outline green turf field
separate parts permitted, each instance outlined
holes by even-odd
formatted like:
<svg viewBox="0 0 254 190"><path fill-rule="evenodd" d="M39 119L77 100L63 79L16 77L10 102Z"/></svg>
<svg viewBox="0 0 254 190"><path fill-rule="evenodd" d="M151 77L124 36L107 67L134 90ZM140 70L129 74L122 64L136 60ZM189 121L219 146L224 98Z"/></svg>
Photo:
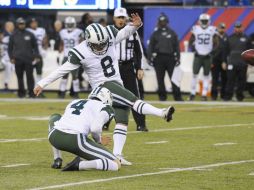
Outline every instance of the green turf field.
<svg viewBox="0 0 254 190"><path fill-rule="evenodd" d="M0 99L0 189L6 190L13 189L76 189L103 190L216 190L254 190L254 103L224 103L216 104L208 102L208 104L190 104L186 103L178 104L173 103L176 109L174 120L169 124L159 118L148 116L147 123L150 130L148 133L136 132L134 122L131 116L128 136L124 152L126 159L133 162L133 166L125 166L118 172L92 171L70 172L63 172L49 168L53 159L47 137L47 117L54 112L62 113L68 101L50 100L23 100L13 99L9 101ZM65 164L73 159L73 155L66 153L62 156ZM163 108L168 102L154 104ZM112 136L113 123L107 135Z"/></svg>

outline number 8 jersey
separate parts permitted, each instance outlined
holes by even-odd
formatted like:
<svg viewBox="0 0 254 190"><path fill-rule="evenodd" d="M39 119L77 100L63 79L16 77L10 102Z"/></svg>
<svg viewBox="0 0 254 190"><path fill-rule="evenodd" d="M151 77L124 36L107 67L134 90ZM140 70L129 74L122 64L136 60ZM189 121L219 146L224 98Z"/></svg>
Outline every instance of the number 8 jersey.
<svg viewBox="0 0 254 190"><path fill-rule="evenodd" d="M207 55L212 52L213 46L213 38L216 33L216 27L212 26L209 26L206 28L205 29L198 25L194 26L193 25L192 32L195 37L195 48L198 54L201 55Z"/></svg>
<svg viewBox="0 0 254 190"><path fill-rule="evenodd" d="M49 84L73 70L83 66L85 71L89 78L89 82L93 89L98 86L108 81L116 81L123 85L121 78L119 70L118 61L116 53L116 44L127 38L133 34L137 31L138 27L130 25L126 25L124 28L118 31L114 26L110 25L106 27L109 37L109 45L108 49L106 53L102 55L98 55L93 52L85 40L78 45L71 49L68 54L68 61L48 76L37 83L40 87L44 88Z"/></svg>
<svg viewBox="0 0 254 190"><path fill-rule="evenodd" d="M106 29L109 35L109 45L108 49L106 53L102 55L98 55L92 52L86 41L83 41L82 43L70 50L69 54L68 61L73 64L78 64L83 66L89 78L90 85L94 88L103 83L107 81L116 81L122 84L122 82L119 70L118 62L115 45L128 35L130 31L125 31L125 28L119 31L113 26L109 24ZM128 30L128 25L127 28Z"/></svg>

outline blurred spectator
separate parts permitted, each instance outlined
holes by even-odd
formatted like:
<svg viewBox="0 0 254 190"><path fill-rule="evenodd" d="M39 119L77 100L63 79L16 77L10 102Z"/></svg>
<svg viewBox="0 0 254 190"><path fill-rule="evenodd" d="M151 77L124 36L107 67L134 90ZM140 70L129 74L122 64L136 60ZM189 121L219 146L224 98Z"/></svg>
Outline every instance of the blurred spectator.
<svg viewBox="0 0 254 190"><path fill-rule="evenodd" d="M254 32L252 33L251 33L249 37L250 43L251 50L252 49L254 49Z"/></svg>
<svg viewBox="0 0 254 190"><path fill-rule="evenodd" d="M49 41L51 45L51 43L54 44L54 50L55 50L59 51L60 45L61 40L59 32L60 32L63 26L62 22L60 20L56 20L54 23L54 31L50 33L49 34Z"/></svg>
<svg viewBox="0 0 254 190"><path fill-rule="evenodd" d="M223 100L225 96L226 80L226 61L225 59L226 55L225 49L228 42L228 37L226 33L225 32L226 27L225 23L220 23L217 28L219 40L219 46L214 51L213 57L211 70L212 74L212 87L211 94L212 100L217 100L218 94L219 91L220 93L221 100L222 98Z"/></svg>
<svg viewBox="0 0 254 190"><path fill-rule="evenodd" d="M207 95L209 87L209 76L211 65L211 54L214 49L218 46L218 38L216 34L216 29L214 26L210 26L210 17L209 15L204 13L200 15L199 20L199 25L193 26L192 33L189 43L193 52L195 52L195 54L193 66L193 76L191 84L191 91L190 95L189 100L192 101L195 99L196 91L196 85L198 81L198 75L201 68L202 66L203 68L204 75L203 80L203 85L201 101L207 101Z"/></svg>
<svg viewBox="0 0 254 190"><path fill-rule="evenodd" d="M196 0L193 5L198 6L196 5L201 6L207 6L212 4L206 0Z"/></svg>
<svg viewBox="0 0 254 190"><path fill-rule="evenodd" d="M228 0L228 5L231 6L246 6L251 5L250 1L248 0Z"/></svg>
<svg viewBox="0 0 254 190"><path fill-rule="evenodd" d="M25 20L21 17L16 20L17 28L15 31L10 37L8 48L8 52L11 62L11 63L15 64L15 69L18 81L18 97L22 98L25 97L26 93L24 86L24 82L23 77L25 71L26 73L26 78L28 90L28 94L30 98L34 98L33 88L34 88L33 66L32 62L37 61L38 59L39 54L38 50L37 41L34 35L30 32L26 30Z"/></svg>
<svg viewBox="0 0 254 190"><path fill-rule="evenodd" d="M80 43L84 38L84 32L80 29L76 27L76 21L74 17L66 17L65 20L65 28L60 31L61 42L60 51L59 49L60 52L64 51L64 58L62 62L63 65L66 61L67 61L69 52L72 48ZM78 76L79 69L77 69L71 72L72 76L72 81L73 91L71 95L74 98L78 98L78 93L80 90ZM67 86L68 74L61 79L60 85L59 98L65 98L66 88Z"/></svg>
<svg viewBox="0 0 254 190"><path fill-rule="evenodd" d="M212 4L215 6L227 6L228 4L228 0L213 0Z"/></svg>
<svg viewBox="0 0 254 190"><path fill-rule="evenodd" d="M152 34L150 38L150 42L148 46L148 59L154 63L154 68L155 68L158 86L158 93L160 101L167 101L167 94L165 86L164 78L166 73L167 72L171 80L171 78L175 67L180 65L180 56L179 43L177 35L168 25L169 22L167 17L163 12L158 18L157 28L155 30ZM180 88L175 84L171 81L174 99L177 101L183 101L181 94Z"/></svg>
<svg viewBox="0 0 254 190"><path fill-rule="evenodd" d="M100 24L105 27L107 26L107 22L104 18L100 18L98 22Z"/></svg>
<svg viewBox="0 0 254 190"><path fill-rule="evenodd" d="M48 40L46 32L44 28L40 27L38 27L38 22L35 17L30 20L30 25L29 23L30 28L27 28L28 31L34 34L35 38L36 38L39 52L39 58L37 62L33 64L36 71L36 82L40 81L42 78L43 62L43 58L45 58L46 54L46 50L48 46ZM41 94L40 97L45 97L44 94Z"/></svg>
<svg viewBox="0 0 254 190"><path fill-rule="evenodd" d="M82 29L84 32L85 30L88 25L93 23L93 18L89 13L85 13L81 18L81 20L78 24L78 28Z"/></svg>
<svg viewBox="0 0 254 190"><path fill-rule="evenodd" d="M14 28L14 23L10 21L9 21L5 23L5 29L4 27L3 37L2 35L0 42L2 43L1 56L2 54L1 61L4 66L4 80L3 78L4 86L4 90L7 91L9 90L9 84L11 77L12 74L14 70L14 66L10 61L10 59L8 53L8 47L10 35L13 33L15 26Z"/></svg>
<svg viewBox="0 0 254 190"><path fill-rule="evenodd" d="M243 92L245 87L246 80L247 64L243 61L241 57L241 53L251 47L250 42L246 34L243 33L243 28L241 23L237 21L234 25L234 32L233 34L229 36L228 42L226 48L227 53L228 57L227 68L227 75L226 94L224 100L227 101L231 100L233 96L235 84L237 85L236 92L236 97L238 101L242 101L244 98Z"/></svg>

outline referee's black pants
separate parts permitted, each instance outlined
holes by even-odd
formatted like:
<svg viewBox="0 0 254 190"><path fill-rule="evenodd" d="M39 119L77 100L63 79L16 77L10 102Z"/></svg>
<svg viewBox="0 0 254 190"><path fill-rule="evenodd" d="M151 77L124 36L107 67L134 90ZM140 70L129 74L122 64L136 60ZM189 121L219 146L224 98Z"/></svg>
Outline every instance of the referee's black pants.
<svg viewBox="0 0 254 190"><path fill-rule="evenodd" d="M243 62L242 65L232 65L232 67L231 69L229 64L227 71L227 78L226 91L225 100L231 100L234 94L235 86L236 84L236 97L238 101L242 101L244 98L243 92L245 88L247 71L247 64L246 66Z"/></svg>
<svg viewBox="0 0 254 190"><path fill-rule="evenodd" d="M175 64L174 56L172 55L162 54L158 54L155 60L155 61L154 65L157 79L158 87L158 92L159 98L161 101L165 101L167 98L167 94L165 86L164 78L166 73L167 72L170 78L171 82L174 100L179 101L183 100L182 99L180 88L173 83L171 79L172 75L174 70Z"/></svg>
<svg viewBox="0 0 254 190"><path fill-rule="evenodd" d="M129 90L139 98L140 98L137 79L133 61L126 61L122 62L119 62L119 68L121 77L125 88ZM138 113L133 110L132 111L133 117L138 127L139 126L144 127L146 126L145 119L145 115L138 114Z"/></svg>
<svg viewBox="0 0 254 190"><path fill-rule="evenodd" d="M26 91L24 85L24 81L23 77L24 75L24 71L26 74L26 78L28 90L28 93L29 97L34 97L33 88L34 88L34 84L33 67L32 62L28 61L25 61L16 59L15 66L15 70L18 82L18 97L23 98L21 97L25 97L26 93Z"/></svg>
<svg viewBox="0 0 254 190"><path fill-rule="evenodd" d="M222 100L223 99L225 98L225 93L227 78L227 74L226 70L223 70L222 65L222 61L219 59L213 59L213 65L211 69L212 78L212 82L211 95L213 100L216 100L218 96L218 92L220 92L220 96Z"/></svg>

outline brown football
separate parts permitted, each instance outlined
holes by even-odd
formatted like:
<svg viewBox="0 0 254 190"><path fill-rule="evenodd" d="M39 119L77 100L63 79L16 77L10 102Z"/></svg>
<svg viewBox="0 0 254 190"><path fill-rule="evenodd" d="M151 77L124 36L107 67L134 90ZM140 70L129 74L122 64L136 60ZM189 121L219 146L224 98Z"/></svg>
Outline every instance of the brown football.
<svg viewBox="0 0 254 190"><path fill-rule="evenodd" d="M243 60L244 60L249 64L253 66L254 66L254 49L250 49L248 50L247 50L243 52L242 52L241 56Z"/></svg>

